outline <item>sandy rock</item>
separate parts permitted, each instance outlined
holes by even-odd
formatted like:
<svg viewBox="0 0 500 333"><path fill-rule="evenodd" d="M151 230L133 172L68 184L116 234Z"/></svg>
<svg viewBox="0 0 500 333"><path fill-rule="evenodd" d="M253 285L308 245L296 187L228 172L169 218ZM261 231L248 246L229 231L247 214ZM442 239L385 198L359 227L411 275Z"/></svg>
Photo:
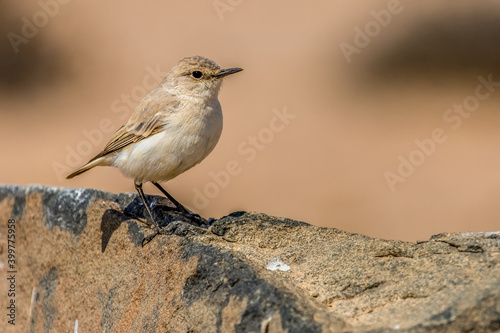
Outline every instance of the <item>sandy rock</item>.
<svg viewBox="0 0 500 333"><path fill-rule="evenodd" d="M500 332L500 232L437 234L427 241L413 243L375 239L334 229L314 227L306 223L249 212L237 212L213 222L209 228L195 226L170 210L166 201L158 197L150 197L157 203L154 211L164 222L163 233L141 248L141 241L152 232L142 221L145 213L135 194L112 194L90 189L77 190L37 186L2 186L0 190L1 234L5 236L9 219L15 219L15 282L16 326L10 325L6 319L10 282L4 278L10 270L7 260L8 246L6 236L0 239L2 307L6 310L0 325L1 332L74 332L77 325L79 332L381 332L389 331L408 332Z"/></svg>

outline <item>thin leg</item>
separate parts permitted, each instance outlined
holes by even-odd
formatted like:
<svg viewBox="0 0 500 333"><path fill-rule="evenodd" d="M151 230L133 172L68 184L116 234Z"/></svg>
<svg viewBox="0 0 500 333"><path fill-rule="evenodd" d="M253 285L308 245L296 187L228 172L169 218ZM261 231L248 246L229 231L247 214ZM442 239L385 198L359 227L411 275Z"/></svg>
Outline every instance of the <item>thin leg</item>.
<svg viewBox="0 0 500 333"><path fill-rule="evenodd" d="M190 218L190 220L200 225L203 224L208 224L208 222L203 218L197 214L195 214L186 209L185 207L176 200L164 189L156 182L151 182L176 206L175 209L179 212Z"/></svg>
<svg viewBox="0 0 500 333"><path fill-rule="evenodd" d="M152 221L157 230L159 230L159 226L155 219L154 218L150 209L149 204L146 198L142 189L142 183L134 183L135 185L135 187L141 198Z"/></svg>
<svg viewBox="0 0 500 333"><path fill-rule="evenodd" d="M177 210L183 213L188 214L192 214L188 210L175 199L164 189L156 182L152 182L152 184L156 186L171 202L175 205Z"/></svg>

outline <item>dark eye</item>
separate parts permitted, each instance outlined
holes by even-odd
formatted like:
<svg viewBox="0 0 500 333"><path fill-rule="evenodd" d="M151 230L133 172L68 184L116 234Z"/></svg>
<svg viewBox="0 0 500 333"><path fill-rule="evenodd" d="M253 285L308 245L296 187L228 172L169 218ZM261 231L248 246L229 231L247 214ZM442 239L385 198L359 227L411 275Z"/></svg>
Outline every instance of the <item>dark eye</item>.
<svg viewBox="0 0 500 333"><path fill-rule="evenodd" d="M193 77L196 78L201 78L203 74L202 72L198 71L193 71L192 74Z"/></svg>

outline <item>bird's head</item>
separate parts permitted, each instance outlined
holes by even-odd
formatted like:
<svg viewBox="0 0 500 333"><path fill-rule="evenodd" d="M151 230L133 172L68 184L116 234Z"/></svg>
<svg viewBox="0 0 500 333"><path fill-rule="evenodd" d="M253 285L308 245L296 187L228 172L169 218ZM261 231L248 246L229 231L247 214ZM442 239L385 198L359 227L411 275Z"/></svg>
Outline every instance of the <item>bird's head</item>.
<svg viewBox="0 0 500 333"><path fill-rule="evenodd" d="M236 68L222 69L212 60L199 56L185 57L177 63L166 76L162 83L165 88L171 90L180 95L184 95L197 98L197 97L206 99L217 98L223 77L242 71L242 68Z"/></svg>

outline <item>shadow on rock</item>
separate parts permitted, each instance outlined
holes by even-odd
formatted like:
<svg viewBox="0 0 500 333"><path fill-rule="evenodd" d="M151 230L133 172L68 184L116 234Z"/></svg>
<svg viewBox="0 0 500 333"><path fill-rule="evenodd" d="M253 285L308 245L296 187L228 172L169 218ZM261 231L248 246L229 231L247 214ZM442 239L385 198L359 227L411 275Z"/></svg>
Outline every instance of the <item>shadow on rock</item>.
<svg viewBox="0 0 500 333"><path fill-rule="evenodd" d="M121 211L113 209L109 209L105 211L101 219L102 243L102 252L104 252L113 234L120 226L124 222L128 222L129 232L129 236L136 246L142 246L144 238L144 227L149 227L151 224L141 199L137 196ZM156 196L148 196L148 200L151 204L152 213L161 228L161 234L168 235L186 236L190 232L195 233L205 229L199 228L198 224L194 222L188 217L176 211L173 207L169 206L169 201L164 198Z"/></svg>
<svg viewBox="0 0 500 333"><path fill-rule="evenodd" d="M111 237L115 230L117 230L124 221L130 220L130 218L121 212L114 209L109 209L104 212L102 217L101 224L101 228L102 234L101 241L102 247L101 251L104 252Z"/></svg>

